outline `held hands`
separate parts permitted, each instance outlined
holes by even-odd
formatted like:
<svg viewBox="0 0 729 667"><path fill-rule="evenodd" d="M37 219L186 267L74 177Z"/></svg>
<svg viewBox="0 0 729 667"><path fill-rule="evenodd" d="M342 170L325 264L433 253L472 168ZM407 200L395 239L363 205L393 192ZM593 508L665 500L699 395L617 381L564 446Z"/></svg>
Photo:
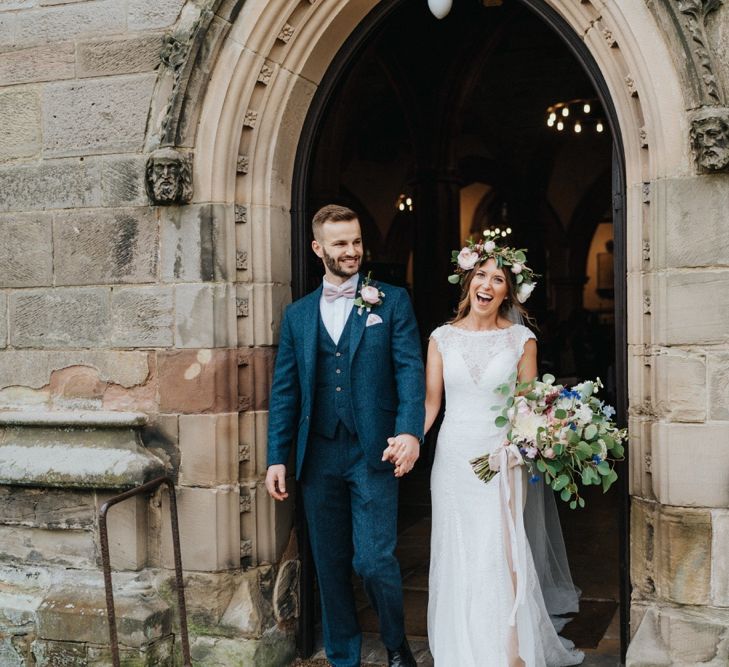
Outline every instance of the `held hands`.
<svg viewBox="0 0 729 667"><path fill-rule="evenodd" d="M411 471L419 457L420 451L420 445L418 440L415 436L408 434L402 434L388 438L388 446L383 453L382 460L392 462L395 466L395 477L401 477Z"/></svg>
<svg viewBox="0 0 729 667"><path fill-rule="evenodd" d="M288 496L286 489L286 466L282 464L268 466L265 483L266 488L273 499L281 501L285 500Z"/></svg>

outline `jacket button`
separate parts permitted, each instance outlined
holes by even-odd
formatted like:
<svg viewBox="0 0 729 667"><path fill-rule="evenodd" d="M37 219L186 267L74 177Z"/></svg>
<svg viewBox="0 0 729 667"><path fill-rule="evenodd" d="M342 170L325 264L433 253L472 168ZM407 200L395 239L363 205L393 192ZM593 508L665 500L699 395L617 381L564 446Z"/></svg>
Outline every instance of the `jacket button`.
<svg viewBox="0 0 729 667"><path fill-rule="evenodd" d="M339 392L341 392L341 387L336 387L336 391Z"/></svg>
<svg viewBox="0 0 729 667"><path fill-rule="evenodd" d="M337 357L341 357L341 353L340 352L336 352L335 355Z"/></svg>
<svg viewBox="0 0 729 667"><path fill-rule="evenodd" d="M341 370L340 369L336 369L336 373L339 374L341 373Z"/></svg>

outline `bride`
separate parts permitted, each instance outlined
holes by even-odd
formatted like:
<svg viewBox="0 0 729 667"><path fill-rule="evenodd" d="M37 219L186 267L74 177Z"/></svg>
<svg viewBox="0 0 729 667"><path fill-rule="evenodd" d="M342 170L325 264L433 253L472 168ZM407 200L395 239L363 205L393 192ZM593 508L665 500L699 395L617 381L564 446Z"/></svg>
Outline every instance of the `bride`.
<svg viewBox="0 0 729 667"><path fill-rule="evenodd" d="M535 285L522 251L497 246L490 241L480 244L471 243L458 254L457 279L462 283L462 295L455 319L433 331L429 344L426 374L426 431L435 423L445 391L447 407L438 438L431 480L433 510L429 585L428 636L436 667L559 667L581 664L584 655L559 636L546 608L532 552L525 534L523 514L526 492L541 499L543 482L525 484L524 468L502 447L507 429L496 427L494 405L502 405L507 398L494 390L518 374L519 381L531 380L537 373L537 347L533 332L515 321L525 312L522 305ZM501 461L501 473L487 484L476 478L469 460L492 451Z"/></svg>

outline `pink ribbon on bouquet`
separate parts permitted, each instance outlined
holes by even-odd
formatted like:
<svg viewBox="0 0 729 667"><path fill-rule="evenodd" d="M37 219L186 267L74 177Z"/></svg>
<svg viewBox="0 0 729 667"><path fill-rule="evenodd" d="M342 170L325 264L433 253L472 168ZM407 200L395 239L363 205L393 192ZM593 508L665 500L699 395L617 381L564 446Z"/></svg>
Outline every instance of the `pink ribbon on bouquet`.
<svg viewBox="0 0 729 667"><path fill-rule="evenodd" d="M515 625L518 608L523 603L526 593L526 584L527 540L524 526L522 509L524 496L523 477L520 468L524 463L521 453L515 444L505 443L492 452L489 457L489 465L492 470L501 472L499 484L503 503L502 508L509 538L507 554L510 558L512 571L516 582L514 597L514 603L509 620L511 626Z"/></svg>

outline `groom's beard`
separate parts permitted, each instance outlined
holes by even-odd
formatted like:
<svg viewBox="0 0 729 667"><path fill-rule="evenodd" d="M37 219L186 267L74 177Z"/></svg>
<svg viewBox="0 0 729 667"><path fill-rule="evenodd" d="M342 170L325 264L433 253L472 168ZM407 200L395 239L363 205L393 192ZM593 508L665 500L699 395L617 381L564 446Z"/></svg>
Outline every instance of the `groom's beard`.
<svg viewBox="0 0 729 667"><path fill-rule="evenodd" d="M329 272L341 278L347 279L356 274L359 270L361 262L361 256L347 257L347 259L356 259L356 265L351 268L346 268L341 265L341 260L333 257L330 255L322 247L323 254L323 258L325 265Z"/></svg>

